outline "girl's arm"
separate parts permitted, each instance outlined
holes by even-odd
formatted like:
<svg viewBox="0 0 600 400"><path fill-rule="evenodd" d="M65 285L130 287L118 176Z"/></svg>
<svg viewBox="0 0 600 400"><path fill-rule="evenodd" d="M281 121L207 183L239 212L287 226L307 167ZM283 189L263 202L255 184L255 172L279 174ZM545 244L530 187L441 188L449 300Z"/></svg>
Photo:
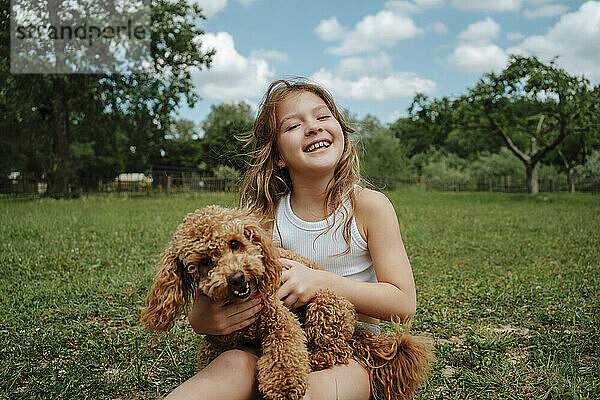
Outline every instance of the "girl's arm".
<svg viewBox="0 0 600 400"><path fill-rule="evenodd" d="M283 285L279 292L280 298L284 298L284 303L290 307L295 308L307 303L319 288L327 287L352 302L359 313L390 321L395 315L403 319L414 315L416 307L416 295L413 274L401 237L396 214L391 203L384 194L363 188L357 195L355 213L357 224L363 227L377 277L378 283L359 282L325 271L316 271L290 260L281 260L289 269L282 274Z"/></svg>

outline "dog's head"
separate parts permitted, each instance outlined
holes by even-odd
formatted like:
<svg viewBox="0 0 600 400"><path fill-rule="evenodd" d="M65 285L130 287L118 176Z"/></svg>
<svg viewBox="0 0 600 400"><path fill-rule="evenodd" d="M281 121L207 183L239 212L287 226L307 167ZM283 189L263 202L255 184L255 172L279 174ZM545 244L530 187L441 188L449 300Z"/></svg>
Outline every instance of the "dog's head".
<svg viewBox="0 0 600 400"><path fill-rule="evenodd" d="M197 289L215 302L242 302L250 296L269 295L277 290L281 274L281 265L278 261L278 255L269 235L261 226L260 221L247 210L241 209L228 209L217 206L208 206L187 215L177 229L170 245L163 256L162 261L147 299L147 307L142 313L141 322L150 329L163 332L172 328L176 316L189 305Z"/></svg>

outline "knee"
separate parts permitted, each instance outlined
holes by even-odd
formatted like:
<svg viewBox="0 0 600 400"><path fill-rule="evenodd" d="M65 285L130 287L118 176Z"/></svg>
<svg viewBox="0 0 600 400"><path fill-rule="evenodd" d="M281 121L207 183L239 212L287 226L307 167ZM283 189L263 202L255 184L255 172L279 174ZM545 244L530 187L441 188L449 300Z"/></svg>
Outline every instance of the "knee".
<svg viewBox="0 0 600 400"><path fill-rule="evenodd" d="M308 388L303 400L334 400L338 398L337 394L336 385L337 383L335 379L331 379L327 377L322 374L313 374L315 373L309 375L308 380Z"/></svg>
<svg viewBox="0 0 600 400"><path fill-rule="evenodd" d="M222 369L230 372L232 376L243 377L247 377L252 380L256 375L256 368L258 357L251 352L239 349L232 349L234 350L229 350L221 354L215 361Z"/></svg>

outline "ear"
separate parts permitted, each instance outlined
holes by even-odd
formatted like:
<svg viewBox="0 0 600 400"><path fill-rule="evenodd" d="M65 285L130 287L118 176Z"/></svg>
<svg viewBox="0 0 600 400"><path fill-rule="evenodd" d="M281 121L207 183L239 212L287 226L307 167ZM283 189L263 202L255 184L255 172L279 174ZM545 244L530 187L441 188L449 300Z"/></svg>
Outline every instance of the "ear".
<svg viewBox="0 0 600 400"><path fill-rule="evenodd" d="M272 242L272 238L260 225L257 219L251 215L246 218L244 226L244 232L247 238L253 243L257 244L261 247L265 269L264 277L259 282L259 290L261 293L272 294L279 288L281 281L282 266L279 260L279 252Z"/></svg>
<svg viewBox="0 0 600 400"><path fill-rule="evenodd" d="M283 168L287 166L286 165L285 163L282 159L278 159L276 163L276 164L279 168Z"/></svg>
<svg viewBox="0 0 600 400"><path fill-rule="evenodd" d="M140 319L141 323L150 330L160 332L169 330L173 327L175 319L184 308L189 304L193 288L190 280L185 271L185 267L171 245L166 251L162 258L161 264L154 279L153 287L147 296L147 306L142 313Z"/></svg>

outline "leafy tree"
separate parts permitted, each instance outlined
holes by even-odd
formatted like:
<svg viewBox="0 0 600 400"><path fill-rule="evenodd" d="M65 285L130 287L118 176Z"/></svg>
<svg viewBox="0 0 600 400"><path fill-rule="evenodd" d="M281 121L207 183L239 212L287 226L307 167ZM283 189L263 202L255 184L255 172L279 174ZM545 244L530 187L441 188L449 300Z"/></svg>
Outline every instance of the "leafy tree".
<svg viewBox="0 0 600 400"><path fill-rule="evenodd" d="M430 99L426 96L422 94L417 94L408 109L409 114L409 118L401 118L390 125L390 129L401 142L405 146L409 149L410 158L416 154L427 152L432 147L439 150L444 144L448 135L454 128L456 115L452 101L446 97L439 99Z"/></svg>
<svg viewBox="0 0 600 400"><path fill-rule="evenodd" d="M556 66L554 60L545 65L535 57L512 56L508 65L500 74L488 73L470 90L463 101L479 113L487 122L488 127L502 138L506 145L525 165L528 190L532 193L538 193L538 180L537 165L539 161L564 140L567 135L578 129L583 129L588 121L586 117L590 106L587 79L571 76L562 69Z"/></svg>
<svg viewBox="0 0 600 400"><path fill-rule="evenodd" d="M76 178L81 182L109 178L124 168L142 171L161 158L161 145L169 131L181 99L185 99L191 107L198 98L194 91L190 71L191 67L209 67L213 52L202 52L198 38L204 33L197 25L197 19L203 18L198 5L190 5L184 0L153 0L151 11L151 47L152 61L145 74L105 74L101 75L79 74L13 75L9 73L9 0L0 0L0 23L2 27L0 40L0 110L6 111L0 119L0 130L10 133L1 142L12 150L25 150L25 156L11 151L1 165L3 172L15 169L34 172L42 178L47 177L49 192L69 193L68 183ZM26 146L19 144L25 140Z"/></svg>
<svg viewBox="0 0 600 400"><path fill-rule="evenodd" d="M510 177L516 181L522 178L524 170L523 164L518 159L514 157L513 153L505 147L502 147L498 153L494 153L484 152L480 153L477 159L469 164L468 169L471 175L476 179L481 180L489 178L495 179L493 178Z"/></svg>
<svg viewBox="0 0 600 400"><path fill-rule="evenodd" d="M563 168L567 176L570 193L575 193L576 173L580 170L594 150L600 147L600 125L598 125L598 117L600 114L600 85L598 85L586 95L590 97L585 101L588 105L586 112L581 118L584 122L582 127L573 129L573 132L564 139L551 154L550 158L554 164Z"/></svg>
<svg viewBox="0 0 600 400"><path fill-rule="evenodd" d="M408 150L390 130L386 129L381 129L374 134L363 139L360 143L358 148L360 159L362 175L368 180L379 185L383 183L410 176L413 171L408 156Z"/></svg>
<svg viewBox="0 0 600 400"><path fill-rule="evenodd" d="M235 103L214 105L211 106L211 111L204 122L201 125L204 135L201 141L202 146L203 162L205 162L209 170L213 171L220 166L225 166L232 167L239 171L245 170L248 150L244 149L244 144L241 138L246 134L252 131L254 122L254 118L251 106L244 102Z"/></svg>
<svg viewBox="0 0 600 400"><path fill-rule="evenodd" d="M586 161L581 167L578 172L576 179L579 186L584 185L592 185L596 187L596 191L600 184L600 150L594 150L591 154Z"/></svg>

